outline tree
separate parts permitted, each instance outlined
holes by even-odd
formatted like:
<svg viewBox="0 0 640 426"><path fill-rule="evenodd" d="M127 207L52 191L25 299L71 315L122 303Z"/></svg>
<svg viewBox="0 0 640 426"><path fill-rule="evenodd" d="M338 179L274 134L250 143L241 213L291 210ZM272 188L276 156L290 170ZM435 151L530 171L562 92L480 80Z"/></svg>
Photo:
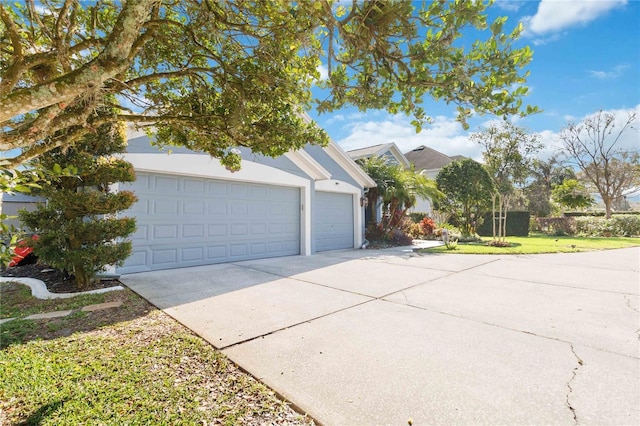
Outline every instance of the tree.
<svg viewBox="0 0 640 426"><path fill-rule="evenodd" d="M531 170L531 176L533 179L525 189L525 193L529 203L529 210L534 216L543 217L548 216L552 213L551 192L554 186L562 184L566 179L576 179L576 175L572 168L564 164L561 160L559 156L555 155L546 160L538 159L534 159Z"/></svg>
<svg viewBox="0 0 640 426"><path fill-rule="evenodd" d="M508 121L503 121L498 124L493 123L484 131L471 134L470 139L482 147L483 151L482 155L485 166L494 180L497 190L502 194L513 194L515 186L522 186L530 174L532 165L534 159L533 155L542 148L539 135L529 133L525 128L517 126Z"/></svg>
<svg viewBox="0 0 640 426"><path fill-rule="evenodd" d="M457 105L459 121L464 124L473 111L503 115L534 113L538 108L521 105L527 92L525 67L533 58L529 47L516 48L512 45L524 29L520 23L510 32L504 32L506 17L487 22L487 4L477 1L434 1L418 10L412 1L353 1L347 5L325 0L239 2L203 0L100 0L89 2L74 0L28 0L0 3L0 151L18 150L18 155L0 161L3 168L14 168L57 147L69 147L103 124L126 121L154 131L158 145L177 145L211 154L233 169L239 168L240 158L230 147L245 146L260 154L276 156L309 143L325 143L328 135L301 114L315 104L320 112L329 112L350 104L362 110L373 108L412 115L417 131L430 120L421 106L425 96ZM484 38L471 45L456 43L465 28ZM316 84L323 88L322 99L312 100L311 88ZM319 66L327 66L328 78L320 81ZM104 106L112 111L108 114L96 114Z"/></svg>
<svg viewBox="0 0 640 426"><path fill-rule="evenodd" d="M640 151L637 147L637 137L634 146L628 147L620 143L624 133L635 130L633 126L637 117L635 112L629 113L626 119L617 123L615 115L601 111L585 119L580 124L570 123L560 132L560 139L566 151L569 160L573 162L582 173L585 180L591 184L601 197L605 206L606 218L610 218L615 201L623 196L626 191L640 186Z"/></svg>
<svg viewBox="0 0 640 426"><path fill-rule="evenodd" d="M475 220L480 217L491 208L492 197L495 192L495 188L492 178L484 167L476 161L469 159L463 159L448 164L439 171L436 177L437 188L444 194L445 198L438 205L438 210L444 210L454 214L458 217L458 224L464 235L475 235Z"/></svg>
<svg viewBox="0 0 640 426"><path fill-rule="evenodd" d="M86 136L72 148L58 148L40 156L36 162L37 168L59 172L62 167L73 165L77 170L77 176L60 176L43 183L31 192L47 199L46 205L40 205L36 211L19 213L21 221L40 236L34 243L34 251L37 256L50 265L71 274L79 287L87 286L96 274L110 264L121 264L131 253L131 242L121 241L135 230L135 219L115 216L117 212L128 209L137 200L131 191L111 192L110 185L117 182L133 182L135 178L132 164L112 156L117 153L124 152L126 145L124 127L106 123L98 128L95 135Z"/></svg>
<svg viewBox="0 0 640 426"><path fill-rule="evenodd" d="M589 193L586 187L577 180L573 179L568 179L556 186L552 190L552 196L555 201L564 206L571 209L586 208L592 205L595 200Z"/></svg>
<svg viewBox="0 0 640 426"><path fill-rule="evenodd" d="M531 135L525 129L505 120L497 124L492 124L484 131L471 134L470 139L484 148L482 155L486 168L494 180L498 194L494 195L492 204L493 208L493 235L495 243L505 243L506 233L506 223L509 203L515 194L516 186L521 187L530 173L533 156L542 147L538 135Z"/></svg>
<svg viewBox="0 0 640 426"><path fill-rule="evenodd" d="M405 169L397 164L389 164L383 157L372 157L358 161L361 167L376 183L376 187L370 188L367 194L368 204L371 209L372 223L377 223L377 212L378 200L382 200L382 217L381 224L385 234L392 234L397 230L409 209L414 206L418 197L436 200L443 196L436 187L435 182L422 175L416 173L414 169Z"/></svg>

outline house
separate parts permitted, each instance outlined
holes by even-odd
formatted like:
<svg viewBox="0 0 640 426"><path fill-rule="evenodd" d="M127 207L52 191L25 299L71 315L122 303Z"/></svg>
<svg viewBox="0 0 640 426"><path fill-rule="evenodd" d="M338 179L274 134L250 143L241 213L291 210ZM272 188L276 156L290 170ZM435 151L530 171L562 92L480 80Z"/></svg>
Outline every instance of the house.
<svg viewBox="0 0 640 426"><path fill-rule="evenodd" d="M395 143L380 144L364 148L347 151L347 154L355 161L362 159L365 159L373 157L382 157L386 159L389 164L399 164L405 168L409 168L410 164L406 157L402 153Z"/></svg>
<svg viewBox="0 0 640 426"><path fill-rule="evenodd" d="M368 147L347 151L348 156L355 161L363 159L367 159L373 157L380 157L385 159L387 163L400 165L406 169L410 167L410 163L394 142L384 144L380 144ZM368 205L365 210L365 227L369 225L372 219L374 208L377 214L374 216L380 218L382 215L382 201L380 198L375 206L371 205Z"/></svg>
<svg viewBox="0 0 640 426"><path fill-rule="evenodd" d="M2 222L8 226L20 227L20 223L16 217L21 209L22 210L32 211L36 209L38 203L44 201L44 199L21 193L17 193L11 194L0 192L0 214L5 214L10 217Z"/></svg>
<svg viewBox="0 0 640 426"><path fill-rule="evenodd" d="M422 145L408 152L404 153L404 155L411 164L414 165L416 172L420 173L430 178L434 179L441 168L454 161L466 158L463 156L458 155L454 156L448 156L434 149Z"/></svg>
<svg viewBox="0 0 640 426"><path fill-rule="evenodd" d="M133 184L119 184L119 188L133 190L138 198L137 204L122 214L137 218L137 230L132 236L133 250L131 256L114 272L127 273L292 255L305 255L328 250L360 247L363 243L364 223L363 197L365 188L375 186L375 182L334 142L325 147L310 145L277 158L258 155L241 148L242 166L238 172L230 172L215 158L183 148L171 148L171 152L163 152L150 145L150 140L144 133L130 131L127 152L123 158L133 164L137 178Z"/></svg>
<svg viewBox="0 0 640 426"><path fill-rule="evenodd" d="M422 145L404 154L406 158L414 167L416 172L422 174L431 179L435 179L440 169L450 163L457 160L466 158L460 155L452 156L448 156L434 149ZM411 211L429 213L431 212L431 204L429 200L423 199L418 199Z"/></svg>

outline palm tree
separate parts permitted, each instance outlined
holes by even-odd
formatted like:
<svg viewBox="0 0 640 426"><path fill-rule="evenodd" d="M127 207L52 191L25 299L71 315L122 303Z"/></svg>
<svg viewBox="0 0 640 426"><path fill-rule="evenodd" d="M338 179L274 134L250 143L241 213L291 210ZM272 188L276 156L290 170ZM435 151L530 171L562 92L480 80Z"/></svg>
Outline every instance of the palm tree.
<svg viewBox="0 0 640 426"><path fill-rule="evenodd" d="M415 172L413 168L408 170L397 164L390 164L382 157L372 157L365 160L359 161L360 167L376 182L377 187L370 189L367 195L369 206L372 206L372 221L378 222L376 207L378 199L382 199L382 210L383 214L382 223L388 234L394 232L401 223L401 220L409 209L415 205L418 197L436 200L442 196L434 181Z"/></svg>

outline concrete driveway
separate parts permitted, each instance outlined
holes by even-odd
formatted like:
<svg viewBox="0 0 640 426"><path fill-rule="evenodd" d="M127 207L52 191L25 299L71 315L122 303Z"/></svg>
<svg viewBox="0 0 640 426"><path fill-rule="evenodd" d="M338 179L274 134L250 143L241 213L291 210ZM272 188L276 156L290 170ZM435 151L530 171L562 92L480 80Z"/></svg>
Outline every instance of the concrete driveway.
<svg viewBox="0 0 640 426"><path fill-rule="evenodd" d="M335 425L413 424L557 424L640 425L640 319L639 308L640 248L585 253L497 257L473 255L417 255L406 249L328 252L308 257L291 257L126 275L121 280L129 287L222 350L226 355L321 423Z"/></svg>

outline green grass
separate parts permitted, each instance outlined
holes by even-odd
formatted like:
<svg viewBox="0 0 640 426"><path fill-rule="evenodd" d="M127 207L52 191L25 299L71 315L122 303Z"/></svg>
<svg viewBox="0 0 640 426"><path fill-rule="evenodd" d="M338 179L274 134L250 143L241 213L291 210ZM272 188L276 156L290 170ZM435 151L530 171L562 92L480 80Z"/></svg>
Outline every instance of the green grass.
<svg viewBox="0 0 640 426"><path fill-rule="evenodd" d="M87 424L115 425L128 424L134 425L153 424L176 425L217 424L309 424L310 420L297 415L269 389L248 375L243 373L222 354L161 312L155 311L127 322L51 340L36 340L21 344L13 344L0 352L0 411L4 412L10 424L66 425ZM16 320L2 325L24 323L28 321Z"/></svg>
<svg viewBox="0 0 640 426"><path fill-rule="evenodd" d="M0 286L1 303L0 304L0 319L7 318L20 318L28 316L32 314L50 312L56 311L77 309L88 305L102 303L106 300L106 293L98 294L81 295L65 299L38 299L33 297L28 286L14 282L2 282Z"/></svg>
<svg viewBox="0 0 640 426"><path fill-rule="evenodd" d="M528 237L507 237L510 247L496 247L488 246L485 244L493 239L484 237L482 243L458 243L456 250L448 250L443 246L422 250L423 253L446 253L469 254L525 254L558 253L576 252L611 249L626 248L640 245L640 238L593 238L571 237L561 237L541 235L531 235Z"/></svg>

